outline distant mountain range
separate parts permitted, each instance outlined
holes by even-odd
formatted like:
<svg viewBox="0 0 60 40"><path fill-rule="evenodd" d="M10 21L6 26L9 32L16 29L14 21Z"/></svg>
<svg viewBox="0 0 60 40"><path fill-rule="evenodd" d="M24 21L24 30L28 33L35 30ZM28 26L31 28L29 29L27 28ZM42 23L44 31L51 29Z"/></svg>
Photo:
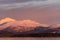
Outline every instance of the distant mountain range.
<svg viewBox="0 0 60 40"><path fill-rule="evenodd" d="M52 25L42 24L32 20L17 20L7 17L9 18L5 18L1 20L0 21L0 36L7 36L18 35L22 36L20 35L25 35L25 36L33 34L34 36L34 34L38 34L41 35L43 33L60 33L60 24L56 24Z"/></svg>

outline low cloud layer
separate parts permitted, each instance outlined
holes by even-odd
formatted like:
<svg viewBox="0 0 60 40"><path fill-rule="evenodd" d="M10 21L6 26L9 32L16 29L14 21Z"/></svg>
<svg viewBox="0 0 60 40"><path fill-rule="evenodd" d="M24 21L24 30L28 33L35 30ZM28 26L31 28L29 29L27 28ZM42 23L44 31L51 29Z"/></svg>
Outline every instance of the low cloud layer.
<svg viewBox="0 0 60 40"><path fill-rule="evenodd" d="M2 4L4 3L0 4L0 8L5 9L11 9L24 7L28 7L33 6L31 7L35 6L33 7L38 6L45 5L55 3L59 1L52 0L54 1L50 0L45 0L47 1L43 0L30 0L32 1L28 0L30 1L26 0L25 1L24 3L24 0L21 2L22 1L20 0L20 2L16 2L12 1L9 3L8 2L10 1L5 0L7 1L4 1L8 3L6 3ZM17 0L17 1L18 1L19 0ZM12 3L11 4L11 2L12 2Z"/></svg>

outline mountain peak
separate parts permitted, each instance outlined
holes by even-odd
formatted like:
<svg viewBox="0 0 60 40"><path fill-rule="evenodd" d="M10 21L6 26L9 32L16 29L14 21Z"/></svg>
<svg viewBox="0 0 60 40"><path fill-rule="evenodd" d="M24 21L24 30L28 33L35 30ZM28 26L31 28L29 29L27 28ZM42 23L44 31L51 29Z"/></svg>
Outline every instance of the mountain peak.
<svg viewBox="0 0 60 40"><path fill-rule="evenodd" d="M49 28L60 28L60 24L52 24L54 25L50 25Z"/></svg>
<svg viewBox="0 0 60 40"><path fill-rule="evenodd" d="M22 26L31 27L39 26L41 24L37 22L32 20L20 20L15 22L12 24L13 25L14 24L15 26L15 24L18 25Z"/></svg>
<svg viewBox="0 0 60 40"><path fill-rule="evenodd" d="M1 20L0 19L0 24L7 22L12 22L16 20L8 17L6 18L5 18Z"/></svg>
<svg viewBox="0 0 60 40"><path fill-rule="evenodd" d="M50 25L46 24L42 24L33 20L21 20L11 23L13 26L17 26L17 25L21 26L30 27L38 27L36 26L44 27L48 27Z"/></svg>
<svg viewBox="0 0 60 40"><path fill-rule="evenodd" d="M21 21L20 22L20 23L25 25L32 26L37 26L41 24L37 22L32 20L23 20Z"/></svg>

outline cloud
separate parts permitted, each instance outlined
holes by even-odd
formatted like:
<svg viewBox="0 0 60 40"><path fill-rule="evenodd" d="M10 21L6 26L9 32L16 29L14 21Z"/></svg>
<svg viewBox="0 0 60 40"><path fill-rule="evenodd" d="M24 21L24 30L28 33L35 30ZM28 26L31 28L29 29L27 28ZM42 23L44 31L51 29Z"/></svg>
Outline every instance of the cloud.
<svg viewBox="0 0 60 40"><path fill-rule="evenodd" d="M34 6L35 7L30 7L30 8L26 6L26 8L21 8L19 7L20 8L16 7L16 9L14 9L13 9L14 8L15 7L11 8L14 10L8 10L6 11L7 10L1 11L0 12L0 19L7 17L10 17L15 18L19 20L20 18L20 20L25 19L30 19L35 20L39 22L50 24L59 23L60 21L60 10L59 12L60 8L59 3L58 5L56 4L51 4L53 5L48 5L36 7ZM2 10L3 9L7 9L11 7L10 6L5 8L3 4ZM20 5L19 3L18 7L19 5ZM5 4L5 6L6 6L6 5ZM12 6L13 6L13 5L12 4Z"/></svg>
<svg viewBox="0 0 60 40"><path fill-rule="evenodd" d="M19 20L19 19L22 20L22 19L32 19L32 20L35 20L39 22L42 22L42 23L47 23L47 24L54 24L54 23L59 23L60 22L60 11L59 10L60 10L60 7L59 4L58 5L57 4L52 4L52 5L39 6L39 7L35 7L35 6L38 6L38 5L36 5L36 3L35 3L35 6L34 7L30 7L31 5L29 5L28 6L24 4L26 6L22 6L27 8L21 8L19 7L20 6L20 3L17 3L15 2L15 3L11 3L11 4L9 3L9 4L0 4L0 7L1 9L5 9L3 12L2 10L0 11L0 19L4 18L4 17L12 17L12 18L15 18ZM58 0L57 1L56 0L48 0L50 2L52 1L52 3L55 1L57 2ZM6 11L6 9L13 9L13 10L8 10ZM48 4L47 1L41 2L43 3L46 2ZM27 3L27 2L21 2L21 3ZM16 8L16 9L13 9L13 8ZM38 2L37 0L36 2ZM30 2L30 1L28 3ZM16 5L18 5L16 6ZM32 3L31 3L32 4ZM15 6L14 5L15 5ZM33 6L33 5L32 5ZM30 7L30 8L29 7ZM20 9L19 8L20 8Z"/></svg>
<svg viewBox="0 0 60 40"><path fill-rule="evenodd" d="M32 1L24 2L18 3L20 2L16 3L16 2L8 4L0 4L0 8L5 9L11 9L24 7L31 7L32 6L33 7L41 5L51 4L56 2L57 1L53 1L47 0L49 1Z"/></svg>

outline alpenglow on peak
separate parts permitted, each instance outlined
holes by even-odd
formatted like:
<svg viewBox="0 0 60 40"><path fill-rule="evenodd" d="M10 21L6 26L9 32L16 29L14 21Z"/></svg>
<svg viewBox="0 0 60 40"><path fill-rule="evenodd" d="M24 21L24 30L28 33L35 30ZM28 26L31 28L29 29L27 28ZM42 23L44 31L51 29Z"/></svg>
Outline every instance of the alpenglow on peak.
<svg viewBox="0 0 60 40"><path fill-rule="evenodd" d="M17 20L11 18L7 17L8 18L3 18L5 19L0 20L0 24L2 24L6 22L12 22Z"/></svg>

